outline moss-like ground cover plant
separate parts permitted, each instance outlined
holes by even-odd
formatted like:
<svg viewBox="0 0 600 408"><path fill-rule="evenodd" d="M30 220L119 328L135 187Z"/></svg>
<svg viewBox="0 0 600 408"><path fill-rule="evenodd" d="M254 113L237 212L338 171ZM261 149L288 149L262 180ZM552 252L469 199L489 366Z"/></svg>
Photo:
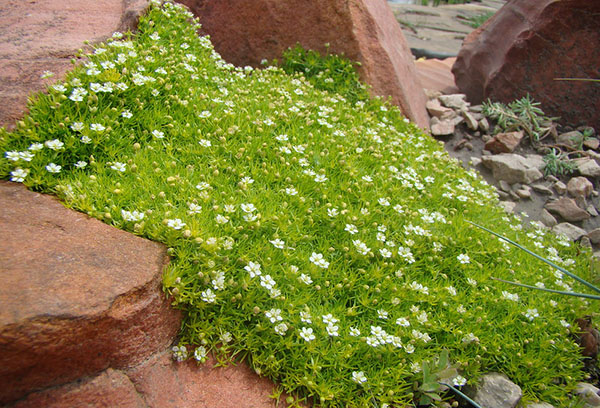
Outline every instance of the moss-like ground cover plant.
<svg viewBox="0 0 600 408"><path fill-rule="evenodd" d="M587 260L573 245L540 229L524 230L518 218L499 211L495 191L473 172L464 170L444 152L441 145L403 118L397 109L378 99L350 102L340 94L319 90L300 74L291 75L278 68L236 68L222 61L207 38L196 36L197 22L182 7L168 3L154 6L140 22L138 35L118 35L97 46L86 62L31 101L30 112L11 134L2 130L0 176L39 191L55 192L70 206L113 225L168 245L172 260L164 276L164 287L186 315L175 357L203 360L211 350L223 360L245 357L257 372L272 378L299 400L332 407L409 406L417 401L423 366L447 350L459 376L445 381L476 383L483 372L502 371L522 387L527 397L565 406L574 384L583 377L578 348L570 336L575 317L592 312L586 300L530 291L492 280L490 276L558 288L580 285L565 281L553 269L466 222L473 221L520 242L583 277L589 276Z"/></svg>

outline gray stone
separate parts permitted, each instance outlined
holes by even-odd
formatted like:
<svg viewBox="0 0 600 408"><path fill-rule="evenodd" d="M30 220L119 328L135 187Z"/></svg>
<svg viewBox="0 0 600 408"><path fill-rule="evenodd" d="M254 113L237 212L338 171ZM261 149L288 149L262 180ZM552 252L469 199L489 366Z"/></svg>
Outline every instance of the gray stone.
<svg viewBox="0 0 600 408"><path fill-rule="evenodd" d="M580 244L582 247L592 248L592 244L590 239L586 236L582 236L584 237L581 237Z"/></svg>
<svg viewBox="0 0 600 408"><path fill-rule="evenodd" d="M588 233L587 235L590 239L592 243L596 244L600 243L600 228L596 228Z"/></svg>
<svg viewBox="0 0 600 408"><path fill-rule="evenodd" d="M600 389L591 384L582 382L577 385L575 390L575 394L579 396L585 403L584 408L600 407Z"/></svg>
<svg viewBox="0 0 600 408"><path fill-rule="evenodd" d="M545 177L547 178L546 179L551 182L558 182L559 180L558 178L553 175L549 175Z"/></svg>
<svg viewBox="0 0 600 408"><path fill-rule="evenodd" d="M489 141L485 145L485 149L493 152L494 153L512 153L519 145L523 137L523 131L512 132L500 133L495 136Z"/></svg>
<svg viewBox="0 0 600 408"><path fill-rule="evenodd" d="M600 146L600 141L597 139L595 138L592 138L584 140L583 145L585 147L589 149L595 150L599 148Z"/></svg>
<svg viewBox="0 0 600 408"><path fill-rule="evenodd" d="M589 197L593 189L593 185L587 178L583 177L575 177L571 178L567 184L567 190L570 195L574 197Z"/></svg>
<svg viewBox="0 0 600 408"><path fill-rule="evenodd" d="M438 97L438 98L443 105L449 108L460 110L467 109L469 105L466 101L466 94L452 94L450 95L442 95Z"/></svg>
<svg viewBox="0 0 600 408"><path fill-rule="evenodd" d="M540 402L538 403L529 403L524 406L524 408L556 408L552 405L544 402Z"/></svg>
<svg viewBox="0 0 600 408"><path fill-rule="evenodd" d="M586 211L593 217L595 217L599 215L595 207L591 204L586 207Z"/></svg>
<svg viewBox="0 0 600 408"><path fill-rule="evenodd" d="M556 225L552 227L552 231L557 235L563 235L572 241L576 241L583 236L586 235L586 231L572 224L563 222Z"/></svg>
<svg viewBox="0 0 600 408"><path fill-rule="evenodd" d="M560 143L576 149L579 149L583 142L584 138L583 134L577 131L572 131L565 133L559 135L557 140L559 144Z"/></svg>
<svg viewBox="0 0 600 408"><path fill-rule="evenodd" d="M546 165L543 159L543 156L536 154L527 154L525 157L529 164L534 167L538 169L539 171L543 171Z"/></svg>
<svg viewBox="0 0 600 408"><path fill-rule="evenodd" d="M506 213L513 213L515 206L516 208L516 203L509 201L500 201L499 204L503 209Z"/></svg>
<svg viewBox="0 0 600 408"><path fill-rule="evenodd" d="M522 396L522 392L519 386L510 381L504 374L494 373L484 375L481 379L480 382L475 388L472 399L480 405L486 408L515 408L519 402Z"/></svg>
<svg viewBox="0 0 600 408"><path fill-rule="evenodd" d="M501 180L500 179L499 184L500 189L506 192L508 192L512 190L510 184L507 182L503 180Z"/></svg>
<svg viewBox="0 0 600 408"><path fill-rule="evenodd" d="M482 161L484 165L492 170L493 175L496 180L504 180L511 184L518 182L528 184L543 177L543 175L532 162L521 155L506 153L490 156L483 156Z"/></svg>
<svg viewBox="0 0 600 408"><path fill-rule="evenodd" d="M531 188L528 186L523 186L523 187L517 190L516 193L521 199L531 199Z"/></svg>
<svg viewBox="0 0 600 408"><path fill-rule="evenodd" d="M472 166L474 167L478 166L482 162L481 158L474 156L470 158L470 161Z"/></svg>
<svg viewBox="0 0 600 408"><path fill-rule="evenodd" d="M485 134L482 136L482 140L485 144L486 143L493 138L492 137L492 136L488 135L490 134Z"/></svg>
<svg viewBox="0 0 600 408"><path fill-rule="evenodd" d="M566 193L567 191L567 187L564 183L560 181L556 181L553 186L556 192L560 195L562 195Z"/></svg>
<svg viewBox="0 0 600 408"><path fill-rule="evenodd" d="M481 113L483 109L483 105L479 104L480 105L474 105L469 108L471 112L480 113Z"/></svg>
<svg viewBox="0 0 600 408"><path fill-rule="evenodd" d="M581 158L577 159L574 159L575 164L577 167L577 169L581 175L591 177L600 177L600 167L597 162L593 159L587 158Z"/></svg>
<svg viewBox="0 0 600 408"><path fill-rule="evenodd" d="M542 211L540 215L540 219L545 226L549 227L554 227L557 223L557 221L552 214L545 209L542 209Z"/></svg>
<svg viewBox="0 0 600 408"><path fill-rule="evenodd" d="M585 220L590 218L590 214L578 206L574 200L566 197L564 197L552 202L548 202L544 207L551 213L560 215L564 220L571 222L576 222Z"/></svg>
<svg viewBox="0 0 600 408"><path fill-rule="evenodd" d="M455 126L457 126L463 122L464 122L464 118L461 116L457 116L453 118L452 121Z"/></svg>
<svg viewBox="0 0 600 408"><path fill-rule="evenodd" d="M453 120L448 120L438 121L436 124L432 119L431 126L431 132L433 136L445 136L454 134L455 126Z"/></svg>
<svg viewBox="0 0 600 408"><path fill-rule="evenodd" d="M479 124L476 118L472 114L465 110L461 110L462 117L463 117L468 128L472 130L477 130L479 126Z"/></svg>
<svg viewBox="0 0 600 408"><path fill-rule="evenodd" d="M426 104L426 108L429 114L433 117L435 117L440 118L449 113L454 111L452 109L442 106L438 99L430 99Z"/></svg>
<svg viewBox="0 0 600 408"><path fill-rule="evenodd" d="M485 117L479 120L479 129L480 129L484 132L488 132L490 128L490 126L488 121Z"/></svg>
<svg viewBox="0 0 600 408"><path fill-rule="evenodd" d="M538 193L545 195L549 195L549 196L553 195L553 194L552 190L543 184L541 183L535 183L531 185L532 189Z"/></svg>

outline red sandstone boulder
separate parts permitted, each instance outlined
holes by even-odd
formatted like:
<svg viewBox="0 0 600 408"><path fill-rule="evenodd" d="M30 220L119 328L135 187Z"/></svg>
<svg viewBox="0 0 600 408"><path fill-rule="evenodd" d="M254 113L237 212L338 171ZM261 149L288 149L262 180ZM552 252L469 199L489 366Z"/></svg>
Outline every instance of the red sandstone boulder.
<svg viewBox="0 0 600 408"><path fill-rule="evenodd" d="M248 65L259 66L262 59L279 58L284 50L299 43L306 48L319 51L323 54L327 52L326 42L330 45L329 51L338 54L344 53L348 57L362 64L359 70L364 81L371 85L373 94L391 98L400 107L404 114L423 128L428 129L428 120L425 108L426 99L415 68L410 50L392 11L385 0L341 0L319 1L303 0L292 2L277 0L182 0L200 19L205 33L209 34L216 49L227 61L239 66Z"/></svg>
<svg viewBox="0 0 600 408"><path fill-rule="evenodd" d="M164 246L117 229L66 208L52 197L31 192L16 183L0 182L0 326L0 405L17 399L32 391L69 382L78 378L95 374L110 367L123 368L135 365L171 343L179 328L181 315L171 308L161 289L162 271L168 260Z"/></svg>
<svg viewBox="0 0 600 408"><path fill-rule="evenodd" d="M144 11L148 4L148 0L38 0L26 3L22 0L3 0L0 16L0 101L0 126L13 126L15 121L22 117L29 94L43 90L48 80L44 81L39 76L46 70L52 71L60 78L71 66L70 61L84 45L84 41L98 42L110 37L114 31L127 31L136 27L139 15Z"/></svg>
<svg viewBox="0 0 600 408"><path fill-rule="evenodd" d="M600 33L598 18L600 11L600 2L587 0L510 0L489 20L466 38L452 69L459 89L466 94L472 103L479 103L488 98L504 102L509 102L529 94L542 103L543 110L552 115L561 117L563 122L573 125L586 124L600 129L600 84L580 81L556 81L555 78L600 78L600 55L598 48Z"/></svg>

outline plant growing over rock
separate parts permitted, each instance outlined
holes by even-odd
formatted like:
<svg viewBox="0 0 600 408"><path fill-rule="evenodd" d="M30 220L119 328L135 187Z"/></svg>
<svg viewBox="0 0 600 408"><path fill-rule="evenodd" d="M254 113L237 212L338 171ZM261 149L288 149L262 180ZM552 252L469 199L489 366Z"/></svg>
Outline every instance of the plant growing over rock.
<svg viewBox="0 0 600 408"><path fill-rule="evenodd" d="M179 343L173 351L175 359L194 358L201 363L211 351L223 362L244 357L257 372L277 380L285 391L294 392L292 404L310 401L328 407L363 407L372 404L402 406L413 404L413 383L420 380L421 365L448 349L464 377L473 382L486 370L502 371L525 389L526 397L562 404L583 374L577 345L568 336L575 317L592 313L586 300L509 293L489 284L492 276L509 279L527 263L523 276L541 282L550 289L568 285L529 258L464 221L493 223L499 232L516 241L528 237L559 265L572 266L582 277L589 273L586 258L569 242L540 229L524 230L519 217L506 215L497 205L497 193L474 172L464 170L433 140L404 118L398 109L379 99L362 98L351 77L314 69L313 82L301 73L288 74L279 68L234 67L223 60L206 37L197 37L198 25L181 5L157 2L140 22L138 35L116 33L107 43L97 45L85 63L33 99L29 114L12 133L0 130L0 176L39 191L56 192L66 204L112 225L166 244L172 261L164 274L164 289L186 314ZM316 61L309 66L327 66L332 62Z"/></svg>

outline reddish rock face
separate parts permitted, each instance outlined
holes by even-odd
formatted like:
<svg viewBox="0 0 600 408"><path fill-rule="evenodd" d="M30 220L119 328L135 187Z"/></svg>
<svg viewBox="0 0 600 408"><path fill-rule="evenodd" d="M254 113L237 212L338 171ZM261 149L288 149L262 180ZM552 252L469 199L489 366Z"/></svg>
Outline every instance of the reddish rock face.
<svg viewBox="0 0 600 408"><path fill-rule="evenodd" d="M71 66L70 59L76 55L78 49L84 47L84 41L99 42L111 36L114 31L125 31L135 28L139 16L147 6L149 0L95 0L91 2L87 0L37 0L33 2L25 2L21 0L3 0L0 16L0 101L0 126L12 127L23 114L29 93L44 90L45 85L61 77ZM39 77L46 69L58 75L51 80L43 80Z"/></svg>
<svg viewBox="0 0 600 408"><path fill-rule="evenodd" d="M0 305L0 405L21 397L29 392L97 373L109 367L128 367L138 363L151 354L168 346L179 329L180 315L171 308L161 289L162 271L168 260L164 246L135 236L68 209L49 196L34 193L15 183L0 182Z"/></svg>
<svg viewBox="0 0 600 408"><path fill-rule="evenodd" d="M327 52L326 43L330 44L329 52L339 54L343 53L351 59L361 63L360 72L364 81L371 85L374 94L391 98L400 107L404 114L423 128L428 129L428 120L425 108L426 99L416 71L408 45L392 12L385 0L341 0L321 1L299 0L291 3L279 0L182 0L183 4L187 5L200 19L205 33L209 34L217 51L229 62L239 66L250 65L259 66L262 59L279 58L284 50L299 43L306 48L316 50L323 54Z"/></svg>
<svg viewBox="0 0 600 408"><path fill-rule="evenodd" d="M560 116L562 122L574 125L586 124L596 128L600 128L600 83L573 81L556 81L555 78L600 78L600 55L598 48L600 37L598 18L600 11L600 2L585 0L510 0L489 20L466 38L452 69L459 89L466 94L471 102L478 103L488 98L504 102L509 102L529 94L541 103L544 111L554 116Z"/></svg>

